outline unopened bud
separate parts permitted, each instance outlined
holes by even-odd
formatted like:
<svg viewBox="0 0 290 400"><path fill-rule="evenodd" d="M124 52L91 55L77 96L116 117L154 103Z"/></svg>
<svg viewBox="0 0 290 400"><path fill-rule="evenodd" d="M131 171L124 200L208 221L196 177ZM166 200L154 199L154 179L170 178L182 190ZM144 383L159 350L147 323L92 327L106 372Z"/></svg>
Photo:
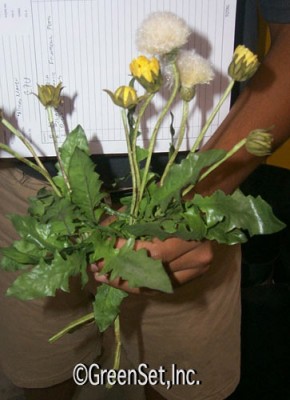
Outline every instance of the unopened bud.
<svg viewBox="0 0 290 400"><path fill-rule="evenodd" d="M106 89L104 91L109 94L109 95L114 103L120 107L127 109L131 108L137 105L138 101L138 99L136 91L133 87L129 86L121 86L113 93Z"/></svg>
<svg viewBox="0 0 290 400"><path fill-rule="evenodd" d="M272 134L267 131L269 130L258 129L260 130L255 130L251 132L250 133L247 138L245 146L248 152L256 156L260 156L261 157L270 155L272 146L273 138Z"/></svg>
<svg viewBox="0 0 290 400"><path fill-rule="evenodd" d="M194 97L196 93L196 88L195 86L189 87L181 86L180 89L180 95L182 99L183 100L187 102L191 101Z"/></svg>
<svg viewBox="0 0 290 400"><path fill-rule="evenodd" d="M239 82L247 80L253 76L257 70L260 64L256 55L243 45L239 45L235 50L232 60L228 68L228 73L231 78Z"/></svg>
<svg viewBox="0 0 290 400"><path fill-rule="evenodd" d="M43 86L38 85L38 96L37 96L41 103L46 107L52 107L56 109L60 105L61 101L60 93L63 88L61 81L57 86L49 85L41 85Z"/></svg>

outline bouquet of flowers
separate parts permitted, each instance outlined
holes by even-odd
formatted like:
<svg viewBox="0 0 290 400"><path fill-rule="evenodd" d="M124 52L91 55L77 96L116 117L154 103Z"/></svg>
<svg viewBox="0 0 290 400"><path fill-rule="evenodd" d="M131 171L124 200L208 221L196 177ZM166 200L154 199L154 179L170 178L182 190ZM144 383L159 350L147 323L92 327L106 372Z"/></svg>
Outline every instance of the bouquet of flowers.
<svg viewBox="0 0 290 400"><path fill-rule="evenodd" d="M128 85L121 86L113 92L106 90L111 99L121 110L132 179L132 194L121 199L123 207L116 210L108 204L101 180L90 157L86 135L81 126L77 126L67 137L62 146L58 145L54 122L54 115L61 101L62 84L38 86L38 99L46 109L57 156L57 176L51 177L29 141L1 114L1 123L13 134L20 138L30 151L35 162L25 158L4 144L0 144L1 148L30 166L47 180L47 184L38 192L37 196L29 199L28 215L9 215L11 221L21 238L2 250L2 269L12 271L19 270L23 271L8 290L7 294L24 300L55 295L57 290L69 291L70 277L79 275L83 286L88 282L88 265L102 261L103 267L100 272L112 280L118 277L128 282L130 287L144 287L169 293L173 291L171 282L160 260L149 257L144 249L135 250L135 240L165 239L175 237L187 240L212 240L230 245L245 242L251 235L272 233L285 227L273 214L269 205L259 197L244 196L239 190L228 196L220 190L207 197L197 194L184 198L198 183L243 146L250 152L258 156L269 155L271 144L271 134L264 129L257 129L227 152L219 149L199 151L200 145L211 123L236 81L245 81L255 73L259 65L256 56L243 46L237 46L228 69L229 83L225 92L199 134L195 143L184 159L178 163L177 157L186 134L189 111L199 85L209 83L214 76L209 62L194 52L182 49L189 37L190 30L183 20L170 12L151 14L140 27L137 33L138 49L151 57L141 55L130 63L131 79ZM95 320L101 332L114 323L118 334L118 323L119 306L128 293L102 283L98 288L92 307L92 313L73 323L54 337L52 341L84 322ZM171 110L172 103L177 101L181 102L183 110L178 133L174 135L168 154L168 161L162 176L157 175L150 167L157 137L165 117ZM144 115L154 97L167 82L170 94L158 117L146 148L139 145L138 138L142 136L141 128ZM126 239L124 247L117 248L116 243L119 238ZM136 81L142 89L142 95L137 94ZM111 223L102 223L108 216Z"/></svg>

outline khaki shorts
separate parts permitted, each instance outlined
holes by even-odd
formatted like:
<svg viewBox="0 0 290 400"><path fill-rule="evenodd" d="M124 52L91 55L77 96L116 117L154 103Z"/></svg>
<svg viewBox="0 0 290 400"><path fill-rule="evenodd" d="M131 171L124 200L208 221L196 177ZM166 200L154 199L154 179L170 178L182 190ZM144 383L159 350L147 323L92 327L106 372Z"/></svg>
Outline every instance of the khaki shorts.
<svg viewBox="0 0 290 400"><path fill-rule="evenodd" d="M74 320L92 311L91 305L92 295L89 290L81 290L78 278L72 281L71 293L60 292L54 297L29 301L19 301L12 297L5 297L5 291L17 276L17 273L9 273L0 270L1 278L0 293L0 358L2 370L14 384L20 387L33 388L47 387L71 378L73 368L78 362L91 363L100 352L100 335L94 323L83 327L50 345L47 339ZM27 198L34 195L45 183L31 177L26 176L18 169L11 167L11 162L1 160L0 169L0 247L9 245L17 236L10 222L5 216L10 213L25 214L27 209Z"/></svg>

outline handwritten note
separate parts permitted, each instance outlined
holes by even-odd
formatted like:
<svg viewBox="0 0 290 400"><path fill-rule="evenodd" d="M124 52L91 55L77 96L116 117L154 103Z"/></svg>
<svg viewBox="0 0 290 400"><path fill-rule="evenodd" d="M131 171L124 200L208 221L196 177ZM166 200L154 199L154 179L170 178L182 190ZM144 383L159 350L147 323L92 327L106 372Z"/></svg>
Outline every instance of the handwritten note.
<svg viewBox="0 0 290 400"><path fill-rule="evenodd" d="M130 79L128 66L131 60L138 55L135 43L135 35L137 28L145 17L155 11L171 11L183 18L193 30L188 46L210 60L215 69L216 77L211 84L200 87L191 109L187 139L184 148L190 146L212 108L216 104L228 81L226 72L233 50L236 0L57 0L0 0L0 108L4 110L6 117L16 124L33 142L40 155L54 155L54 151L46 114L36 98L37 84L58 84L61 80L63 87L64 103L54 117L60 143L64 140L67 133L78 124L82 125L90 142L92 153L126 153L126 144L119 109L113 105L108 96L102 89L109 89L113 91L119 86L128 83ZM157 111L161 109L164 102L163 92L156 97L143 127L145 146L156 119ZM170 115L165 120L158 139L156 151L167 151L170 143ZM13 147L24 155L29 155L23 145L5 130L1 128L0 139ZM208 135L212 134L226 114L230 103L226 102L217 116ZM176 105L172 109L175 127L177 130L181 115L180 107ZM4 151L0 156L7 157Z"/></svg>

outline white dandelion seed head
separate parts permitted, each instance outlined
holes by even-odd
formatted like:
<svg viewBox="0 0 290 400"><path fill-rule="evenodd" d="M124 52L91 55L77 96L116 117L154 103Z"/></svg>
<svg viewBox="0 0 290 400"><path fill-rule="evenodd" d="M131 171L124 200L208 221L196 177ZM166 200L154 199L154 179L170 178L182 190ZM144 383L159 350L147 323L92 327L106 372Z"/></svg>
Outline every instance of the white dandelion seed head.
<svg viewBox="0 0 290 400"><path fill-rule="evenodd" d="M176 15L170 12L156 12L149 15L143 22L137 31L136 45L137 44L138 51L147 53L151 55L159 55L161 56L169 53L173 50L181 47L186 43L191 32L185 21Z"/></svg>
<svg viewBox="0 0 290 400"><path fill-rule="evenodd" d="M199 84L207 84L214 78L214 73L212 68L208 60L197 54L193 51L181 50L178 54L177 60L177 64L180 75L180 79L182 87L190 88Z"/></svg>

